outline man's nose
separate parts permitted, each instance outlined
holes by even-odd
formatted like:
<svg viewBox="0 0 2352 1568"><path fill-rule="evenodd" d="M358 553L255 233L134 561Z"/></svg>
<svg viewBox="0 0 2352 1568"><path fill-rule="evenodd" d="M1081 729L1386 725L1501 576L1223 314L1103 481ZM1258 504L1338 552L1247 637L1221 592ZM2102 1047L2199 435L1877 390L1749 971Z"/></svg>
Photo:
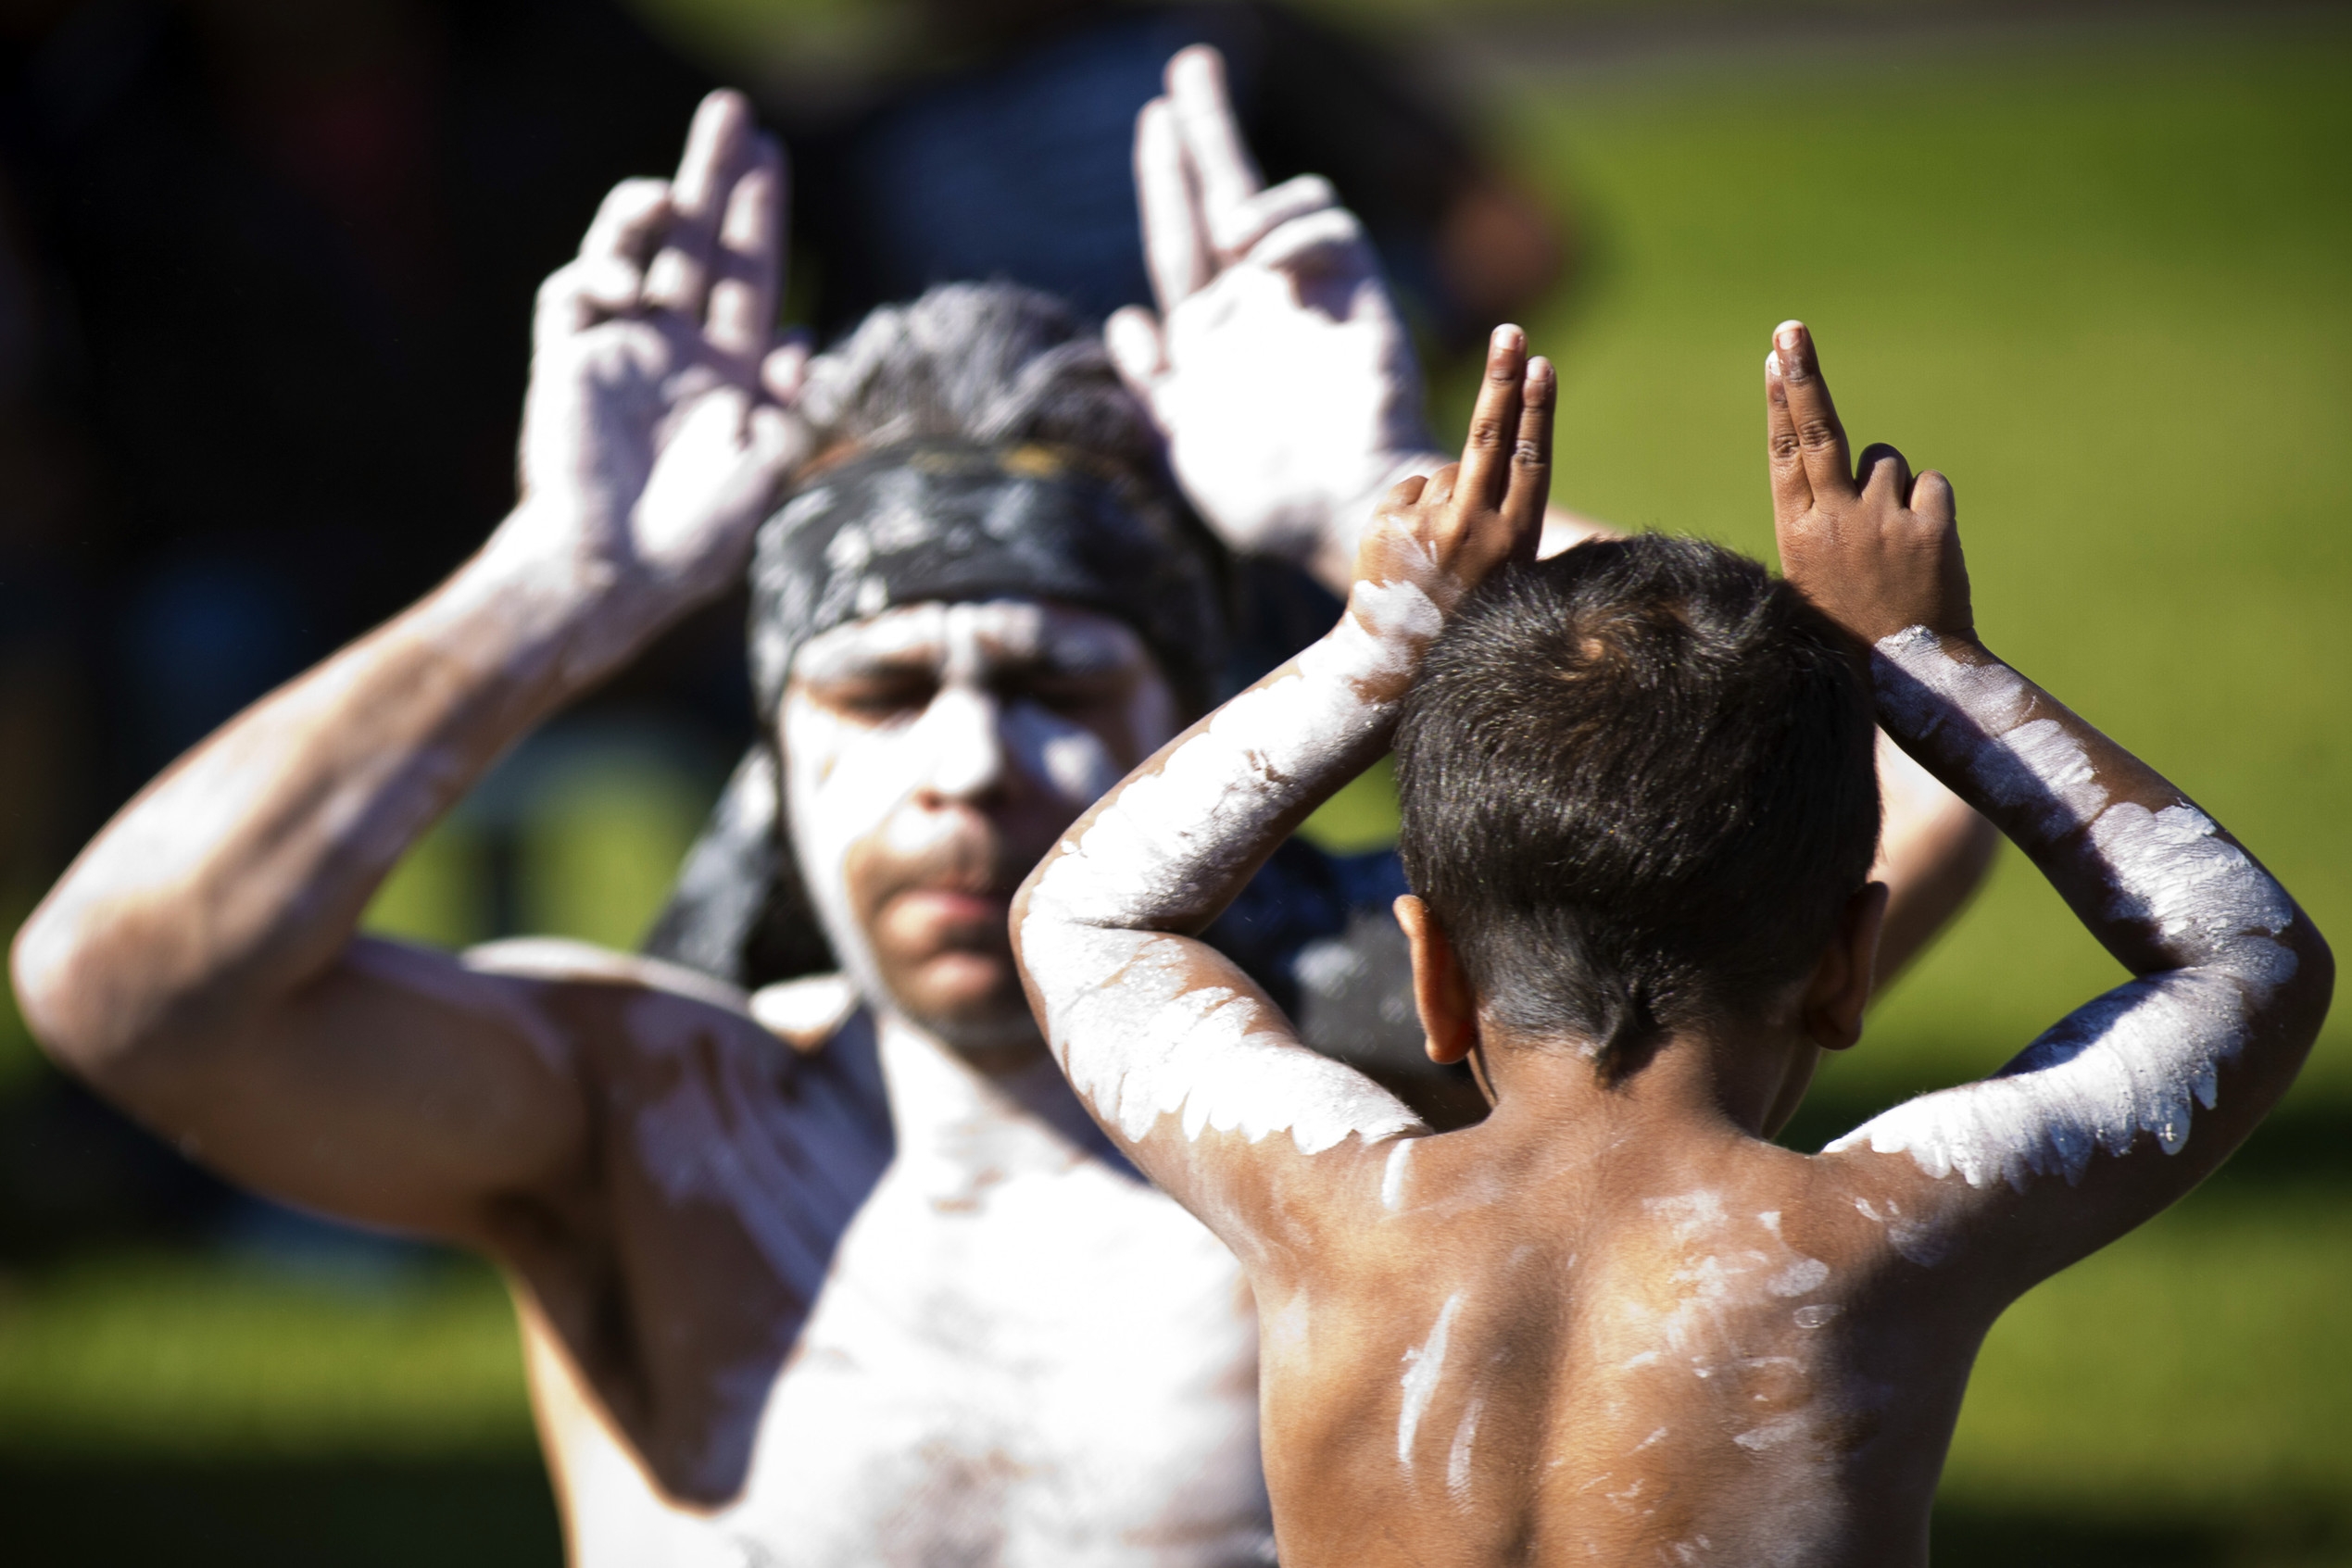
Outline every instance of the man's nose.
<svg viewBox="0 0 2352 1568"><path fill-rule="evenodd" d="M931 765L927 793L942 800L972 800L990 795L1004 784L1007 757L1001 733L1000 703L993 694L973 686L950 685L937 695L921 722L929 733Z"/></svg>

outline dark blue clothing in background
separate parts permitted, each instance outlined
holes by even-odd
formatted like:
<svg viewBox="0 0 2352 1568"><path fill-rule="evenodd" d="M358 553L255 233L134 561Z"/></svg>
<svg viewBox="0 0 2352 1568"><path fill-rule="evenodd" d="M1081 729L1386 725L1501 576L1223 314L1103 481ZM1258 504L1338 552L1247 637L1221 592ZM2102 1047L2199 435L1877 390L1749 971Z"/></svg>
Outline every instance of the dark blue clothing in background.
<svg viewBox="0 0 2352 1568"><path fill-rule="evenodd" d="M1478 331L1448 297L1436 268L1436 234L1448 202L1478 171L1468 141L1379 55L1277 6L1250 3L1092 7L974 68L912 82L849 121L793 135L800 208L797 232L818 258L820 326L841 331L876 304L913 297L932 282L1003 278L1057 294L1098 319L1125 305L1152 303L1140 245L1131 157L1135 116L1160 89L1165 61L1181 47L1204 42L1221 48L1242 127L1270 183L1304 171L1327 175L1367 225L1410 319L1445 342Z"/></svg>

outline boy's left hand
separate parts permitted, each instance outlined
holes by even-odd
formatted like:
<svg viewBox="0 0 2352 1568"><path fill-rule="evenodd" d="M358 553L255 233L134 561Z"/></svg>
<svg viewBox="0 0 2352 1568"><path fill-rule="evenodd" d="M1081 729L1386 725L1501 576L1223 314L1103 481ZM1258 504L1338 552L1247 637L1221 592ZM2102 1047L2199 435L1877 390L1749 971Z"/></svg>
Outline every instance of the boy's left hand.
<svg viewBox="0 0 2352 1568"><path fill-rule="evenodd" d="M1954 494L1946 478L1931 469L1914 477L1901 451L1881 443L1865 448L1856 466L1821 371L1814 341L1805 323L1791 320L1778 327L1767 370L1770 468L1778 541L1784 575L1827 613L1868 644L1916 625L1958 639L1974 637L1968 578L1958 538Z"/></svg>
<svg viewBox="0 0 2352 1568"><path fill-rule="evenodd" d="M1506 560L1533 561L1541 532L1548 495L1556 382L1550 361L1527 357L1525 333L1507 324L1492 333L1484 378L1460 463L1399 483L1381 505L1360 547L1353 578L1356 592L1407 584L1421 591L1443 614Z"/></svg>

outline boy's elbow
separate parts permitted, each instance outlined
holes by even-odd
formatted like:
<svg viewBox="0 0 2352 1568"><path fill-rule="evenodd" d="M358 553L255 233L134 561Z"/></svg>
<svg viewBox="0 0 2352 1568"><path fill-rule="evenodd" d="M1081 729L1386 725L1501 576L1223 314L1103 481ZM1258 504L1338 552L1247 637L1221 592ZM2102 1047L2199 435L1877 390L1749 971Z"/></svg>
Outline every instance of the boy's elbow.
<svg viewBox="0 0 2352 1568"><path fill-rule="evenodd" d="M2298 993L2301 1009L2308 1016L2309 1032L2315 1036L2331 1006L2335 977L2335 965L2331 947L2307 915L2299 917L2296 944L2297 968L2292 983Z"/></svg>
<svg viewBox="0 0 2352 1568"><path fill-rule="evenodd" d="M2280 1062L2292 1061L2297 1071L2318 1036L2332 1003L2335 974L2332 947L2299 909L2295 922L2279 939L2294 960L2293 969L2283 976L2278 974L2275 957L2270 964L2251 967L2242 973L2242 981L2257 999L2251 1022L2257 1037L2274 1042L2277 1049L2265 1053Z"/></svg>

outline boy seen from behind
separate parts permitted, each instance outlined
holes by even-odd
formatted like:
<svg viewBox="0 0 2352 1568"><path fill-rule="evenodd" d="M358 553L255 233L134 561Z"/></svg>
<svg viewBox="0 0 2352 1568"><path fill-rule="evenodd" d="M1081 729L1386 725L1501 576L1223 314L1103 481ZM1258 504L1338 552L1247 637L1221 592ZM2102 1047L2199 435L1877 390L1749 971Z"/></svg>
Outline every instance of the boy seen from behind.
<svg viewBox="0 0 2352 1568"><path fill-rule="evenodd" d="M1014 903L1014 938L1055 1058L1119 1147L1238 1253L1260 1307L1264 1461L1283 1562L1923 1563L1933 1492L1977 1345L2010 1300L2180 1198L2240 1143L2290 1084L2326 1012L2333 972L2327 946L2282 887L2182 794L1986 650L1975 635L1949 484L1879 445L1855 469L1805 328L1787 323L1767 366L1772 483L1785 582L1727 549L1660 535L1598 543L1533 560L1548 481L1553 373L1501 329L1461 465L1393 491L1364 545L1346 615L1326 639L1162 749L1068 832ZM1799 1104L1820 1053L1858 1039L1886 890L1867 879L1879 830L1872 721L2012 837L2134 978L2061 1021L1992 1079L1914 1099L1807 1157L1768 1142ZM1479 1125L1436 1135L1370 1080L1299 1045L1280 1010L1194 935L1295 826L1394 741L1412 897L1399 899L1429 1054L1473 1064L1494 1107Z"/></svg>

